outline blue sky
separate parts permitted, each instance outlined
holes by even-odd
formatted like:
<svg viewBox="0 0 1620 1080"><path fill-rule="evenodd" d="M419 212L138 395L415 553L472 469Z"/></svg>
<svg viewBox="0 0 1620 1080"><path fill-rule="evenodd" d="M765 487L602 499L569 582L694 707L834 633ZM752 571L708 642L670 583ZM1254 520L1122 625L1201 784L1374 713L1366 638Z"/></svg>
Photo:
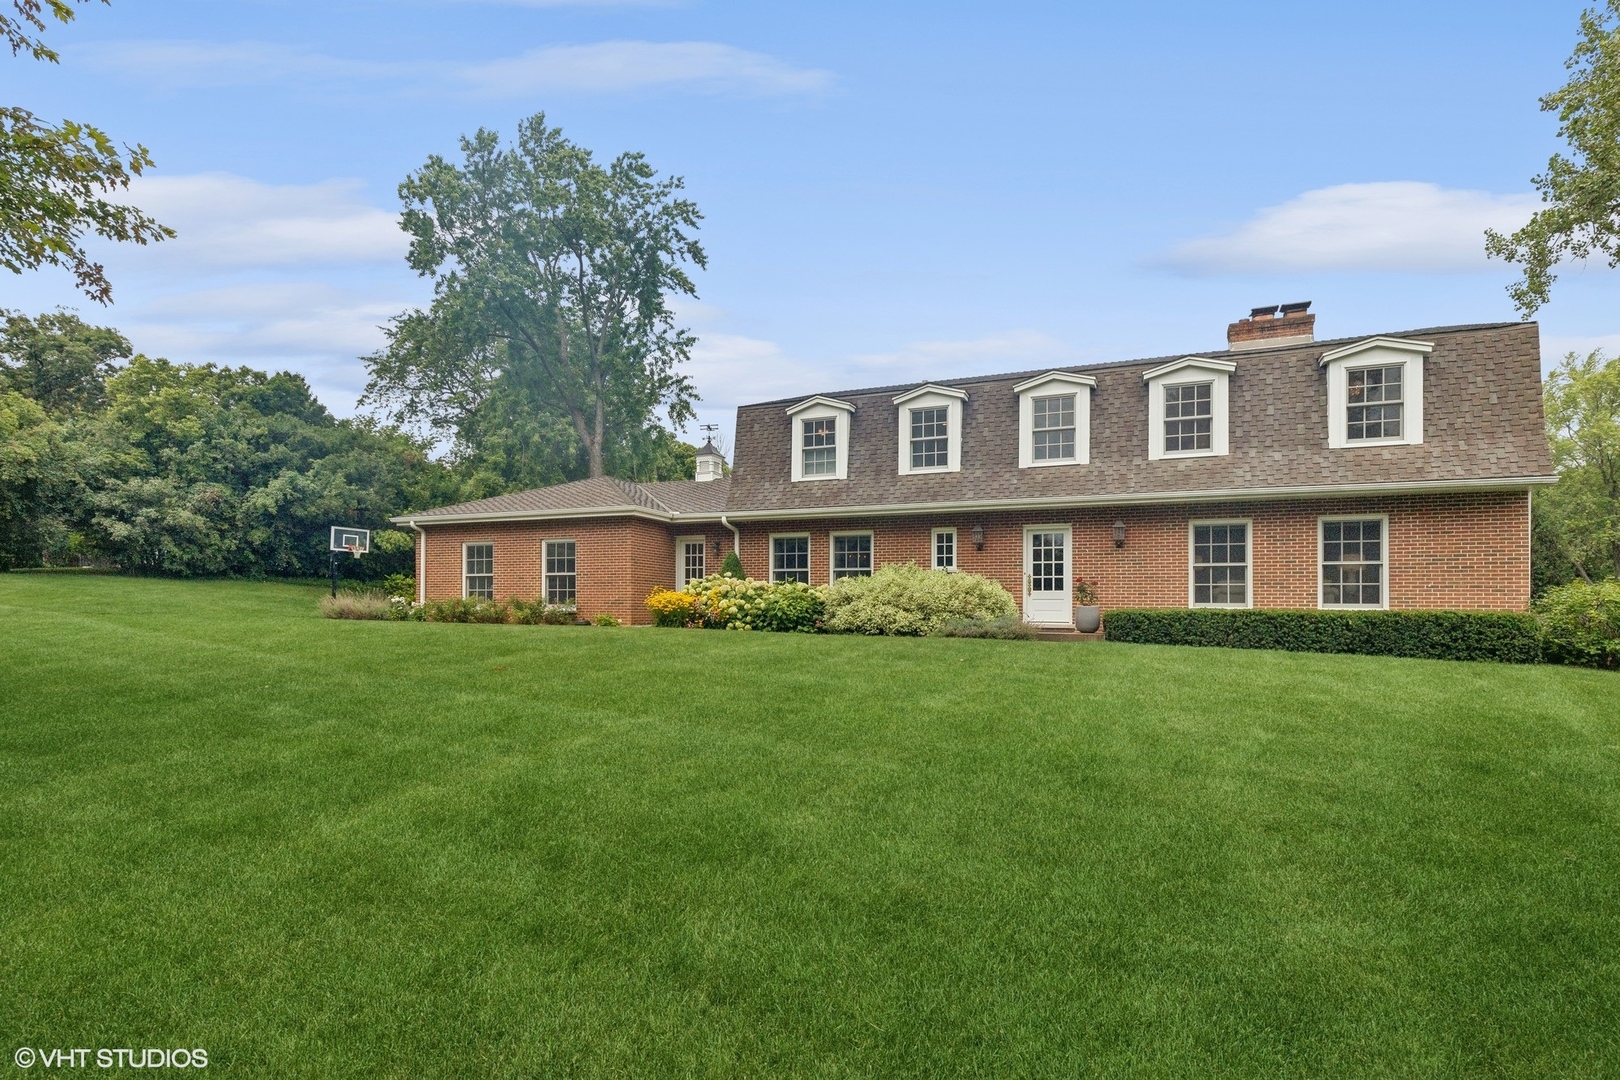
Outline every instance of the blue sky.
<svg viewBox="0 0 1620 1080"><path fill-rule="evenodd" d="M796 3L381 0L115 0L49 32L63 63L0 62L0 101L99 124L117 138L146 143L159 165L134 199L182 232L179 240L152 248L105 250L117 302L107 311L78 297L58 271L0 279L0 305L34 311L65 304L121 329L147 354L302 371L335 413L351 414L382 322L430 292L404 265L395 185L430 153L455 154L457 136L483 125L510 134L517 119L539 110L602 158L641 149L661 171L683 175L702 212L711 265L682 314L701 339L692 367L704 418L729 428L735 404L793 393L1223 347L1225 324L1259 304L1312 299L1322 337L1516 317L1503 290L1512 272L1482 258L1482 228L1517 226L1536 204L1528 180L1560 145L1536 98L1562 82L1582 2L1139 3ZM1547 358L1569 348L1620 347L1620 273L1567 269L1541 321Z"/></svg>

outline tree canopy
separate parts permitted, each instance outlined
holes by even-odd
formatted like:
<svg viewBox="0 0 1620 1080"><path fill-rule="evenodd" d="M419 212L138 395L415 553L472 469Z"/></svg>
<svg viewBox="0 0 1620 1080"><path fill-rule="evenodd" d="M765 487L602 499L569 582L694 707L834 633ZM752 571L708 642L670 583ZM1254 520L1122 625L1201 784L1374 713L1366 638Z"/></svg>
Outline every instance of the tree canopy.
<svg viewBox="0 0 1620 1080"><path fill-rule="evenodd" d="M403 424L419 424L452 441L455 458L508 487L614 473L642 480L692 474L680 444L660 420L680 427L693 417L694 388L678 367L688 359L694 337L676 324L670 298L697 294L685 267L707 265L695 233L701 216L678 178L660 178L640 153L623 153L605 168L538 114L520 123L515 143L503 147L497 133L483 129L461 140L462 165L435 155L401 184L402 226L412 237L408 261L421 275L434 277L435 297L428 311L410 310L391 322L386 347L366 360L371 375L363 400Z"/></svg>
<svg viewBox="0 0 1620 1080"><path fill-rule="evenodd" d="M0 105L0 265L18 274L49 264L69 269L81 290L102 305L111 301L111 287L103 266L90 258L82 244L87 230L112 241L146 244L175 236L174 232L134 207L110 201L106 196L129 187L130 179L153 165L149 151L141 145L118 147L101 129L68 119L55 126L43 122L29 110ZM63 0L11 0L16 16L0 15L0 34L15 55L25 53L38 60L55 63L58 55L30 32L46 29L46 14L64 23L74 19L74 9Z"/></svg>
<svg viewBox="0 0 1620 1080"><path fill-rule="evenodd" d="M1537 585L1561 584L1575 575L1587 580L1620 575L1620 357L1607 357L1599 350L1582 357L1570 352L1547 379L1544 392L1549 437L1560 478L1557 484L1538 493L1536 503Z"/></svg>
<svg viewBox="0 0 1620 1080"><path fill-rule="evenodd" d="M1581 38L1566 66L1574 72L1562 88L1541 98L1541 110L1559 113L1559 136L1567 141L1573 155L1553 154L1546 171L1532 180L1547 206L1509 237L1487 229L1486 244L1488 255L1521 265L1524 276L1508 288L1515 304L1527 319L1549 301L1557 263L1606 256L1611 267L1620 266L1620 21L1620 0L1606 0L1606 9L1594 8L1581 13Z"/></svg>

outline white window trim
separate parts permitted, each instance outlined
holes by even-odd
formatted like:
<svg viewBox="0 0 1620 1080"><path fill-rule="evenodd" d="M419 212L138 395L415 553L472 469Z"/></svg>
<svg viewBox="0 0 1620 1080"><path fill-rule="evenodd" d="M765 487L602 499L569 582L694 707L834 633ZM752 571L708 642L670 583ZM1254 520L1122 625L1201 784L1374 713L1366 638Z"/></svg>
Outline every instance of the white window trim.
<svg viewBox="0 0 1620 1080"><path fill-rule="evenodd" d="M482 546L487 545L491 547L491 568L492 590L493 594L494 562L494 542L490 540L481 540L479 541L466 541L462 543L461 575L462 585L461 598L470 599L467 581L470 576L467 572L467 549L471 546Z"/></svg>
<svg viewBox="0 0 1620 1080"><path fill-rule="evenodd" d="M834 539L841 537L865 536L871 540L872 564L870 572L875 573L877 567L875 537L872 530L840 530L828 533L828 579L829 583L838 579L834 577Z"/></svg>
<svg viewBox="0 0 1620 1080"><path fill-rule="evenodd" d="M1144 372L1143 378L1148 387L1148 460L1157 460L1217 456L1226 456L1229 452L1229 379L1236 366L1233 362L1212 360L1200 357L1187 357ZM1167 452L1164 447L1165 434L1164 430L1165 418L1164 387L1206 381L1212 383L1211 398L1211 448L1206 450Z"/></svg>
<svg viewBox="0 0 1620 1080"><path fill-rule="evenodd" d="M549 575L546 566L548 545L556 543L572 543L575 547L575 571L572 575L575 579L575 608L578 604L579 579L578 564L578 542L575 538L565 536L542 538L541 545L540 585L541 589L540 602L545 605L550 606L548 580Z"/></svg>
<svg viewBox="0 0 1620 1080"><path fill-rule="evenodd" d="M802 532L774 533L768 535L768 581L774 583L777 579L776 574L778 569L775 560L776 554L774 541L778 539L804 539L807 545L806 550L807 563L806 567L807 583L813 579L809 577L813 563L813 551L810 543L812 535Z"/></svg>
<svg viewBox="0 0 1620 1080"><path fill-rule="evenodd" d="M1090 405L1097 381L1089 376L1053 371L1018 384L1013 388L1019 399L1019 468L1084 465L1089 464ZM1075 457L1071 459L1035 461L1033 455L1033 401L1034 397L1055 396L1072 392L1075 396Z"/></svg>
<svg viewBox="0 0 1620 1080"><path fill-rule="evenodd" d="M1325 353L1319 361L1319 367L1326 368L1328 409L1328 445L1330 449L1350 449L1369 446L1418 445L1423 442L1423 406L1424 358L1433 352L1433 343L1407 339L1376 337ZM1350 369L1403 366L1402 436L1393 438L1349 440L1348 435L1348 373Z"/></svg>
<svg viewBox="0 0 1620 1080"><path fill-rule="evenodd" d="M1190 519L1187 532L1188 607L1199 609L1223 609L1234 610L1253 608L1254 580L1254 536L1252 519L1247 518ZM1246 572L1245 603L1239 604L1196 603L1195 598L1195 530L1197 526L1230 525L1241 524L1246 526Z"/></svg>
<svg viewBox="0 0 1620 1080"><path fill-rule="evenodd" d="M684 579L685 567L685 556L684 549L687 544L694 543L702 543L704 547L704 571L708 574L708 562L707 539L706 535L690 535L675 537L675 581L677 590L683 589L688 579Z"/></svg>
<svg viewBox="0 0 1620 1080"><path fill-rule="evenodd" d="M1388 513L1347 513L1322 515L1318 517L1316 572L1318 591L1318 609L1336 611L1365 611L1388 610L1391 590L1390 569L1391 544ZM1350 605L1343 604L1329 605L1324 602L1323 565L1324 524L1329 521L1372 520L1382 520L1381 575L1380 604L1375 606L1362 604Z"/></svg>
<svg viewBox="0 0 1620 1080"><path fill-rule="evenodd" d="M929 565L930 569L944 569L948 572L957 572L960 568L958 537L958 530L953 527L931 529L930 536ZM938 555L937 550L938 538L944 534L949 534L952 538L952 565L947 568L940 567L937 562Z"/></svg>
<svg viewBox="0 0 1620 1080"><path fill-rule="evenodd" d="M893 399L898 413L898 470L900 475L960 472L961 464L963 403L968 396L964 391L934 384L925 384ZM947 462L946 466L916 467L911 466L911 410L941 407L947 409Z"/></svg>
<svg viewBox="0 0 1620 1080"><path fill-rule="evenodd" d="M800 402L785 410L790 419L790 473L792 482L806 482L844 480L848 477L848 462L854 404L818 395ZM803 470L802 421L830 417L838 419L835 449L835 470L834 474L805 476Z"/></svg>

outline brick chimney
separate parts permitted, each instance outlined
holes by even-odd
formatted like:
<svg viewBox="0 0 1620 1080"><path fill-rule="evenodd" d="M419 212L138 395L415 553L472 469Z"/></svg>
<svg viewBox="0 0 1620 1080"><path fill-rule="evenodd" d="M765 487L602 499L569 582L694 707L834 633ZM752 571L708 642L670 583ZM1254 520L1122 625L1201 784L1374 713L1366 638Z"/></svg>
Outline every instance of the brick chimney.
<svg viewBox="0 0 1620 1080"><path fill-rule="evenodd" d="M1232 351L1308 343L1314 340L1314 314L1308 314L1310 301L1253 308L1249 317L1230 324L1227 331L1228 347Z"/></svg>

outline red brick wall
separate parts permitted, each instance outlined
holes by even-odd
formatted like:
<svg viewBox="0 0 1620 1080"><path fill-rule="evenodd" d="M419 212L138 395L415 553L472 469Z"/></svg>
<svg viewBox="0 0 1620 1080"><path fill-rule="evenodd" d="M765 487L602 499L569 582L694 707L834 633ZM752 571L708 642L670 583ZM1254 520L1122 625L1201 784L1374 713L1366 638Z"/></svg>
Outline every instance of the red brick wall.
<svg viewBox="0 0 1620 1080"><path fill-rule="evenodd" d="M643 601L656 588L672 588L675 580L674 536L705 535L709 546L708 557L715 571L731 546L730 532L717 525L672 529L659 523L632 518L610 518L424 526L426 598L433 600L462 596L462 545L469 542L492 542L495 546L495 598L535 600L542 598L543 541L573 539L576 543L578 612L588 618L606 612L625 622L644 623L652 621Z"/></svg>
<svg viewBox="0 0 1620 1080"><path fill-rule="evenodd" d="M770 535L810 534L812 584L829 581L830 532L872 531L876 563L912 561L931 566L931 529L941 526L958 529L958 567L1000 580L1016 598L1022 596L1024 526L1070 525L1076 573L1096 582L1102 607L1187 606L1189 522L1208 519L1251 520L1253 607L1316 608L1319 516L1388 514L1389 607L1399 609L1524 610L1529 602L1529 517L1525 492L1491 493L1084 509L1079 511L948 515L911 519L844 519L737 523L742 532L742 557L747 574L763 578L770 573ZM1118 519L1126 524L1126 546L1114 548L1111 525ZM986 530L983 550L975 549L970 539L976 523Z"/></svg>
<svg viewBox="0 0 1620 1080"><path fill-rule="evenodd" d="M872 531L876 564L911 561L931 566L931 529L956 527L958 567L998 579L1017 598L1023 595L1023 530L1026 525L1069 525L1072 529L1075 572L1096 582L1102 607L1187 606L1189 521L1209 519L1251 520L1251 576L1254 607L1316 608L1319 516L1388 514L1388 605L1395 609L1524 610L1529 602L1529 501L1525 492L1487 493L1088 509L1064 512L941 515L933 517L738 523L744 569L751 577L769 577L771 534L809 534L812 584L829 581L830 532ZM587 618L605 611L626 622L650 622L643 600L653 589L674 587L676 535L705 535L711 573L731 548L731 533L719 525L674 528L636 518L427 526L426 593L429 600L461 596L462 543L487 540L495 544L495 596L537 600L541 594L541 544L546 539L573 539L577 542L579 612ZM1126 524L1126 545L1115 549L1111 529L1117 519ZM982 551L970 539L976 523L986 531Z"/></svg>

